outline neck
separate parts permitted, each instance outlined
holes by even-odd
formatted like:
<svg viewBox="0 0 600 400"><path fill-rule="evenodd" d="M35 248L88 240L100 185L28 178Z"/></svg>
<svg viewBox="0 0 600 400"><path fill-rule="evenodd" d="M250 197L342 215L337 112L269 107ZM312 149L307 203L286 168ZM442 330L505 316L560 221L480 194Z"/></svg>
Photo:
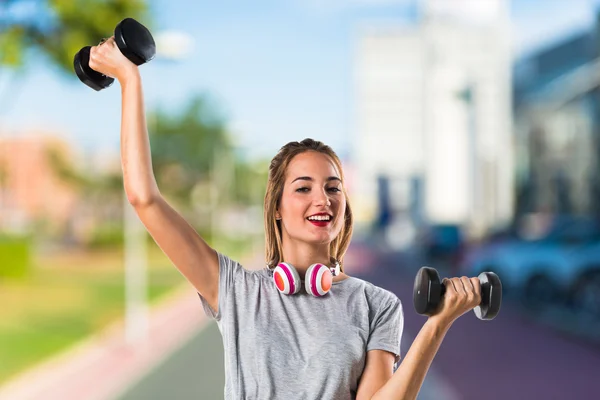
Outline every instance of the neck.
<svg viewBox="0 0 600 400"><path fill-rule="evenodd" d="M299 274L301 279L304 280L307 269L313 264L320 263L329 266L331 262L330 258L329 245L315 246L296 246L292 247L283 245L283 261L292 264Z"/></svg>

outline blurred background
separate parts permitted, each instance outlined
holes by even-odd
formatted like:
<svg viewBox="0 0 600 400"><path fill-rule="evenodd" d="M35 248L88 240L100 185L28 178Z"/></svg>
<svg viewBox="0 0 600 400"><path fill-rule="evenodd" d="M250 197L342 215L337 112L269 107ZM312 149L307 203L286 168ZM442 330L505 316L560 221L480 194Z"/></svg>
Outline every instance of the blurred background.
<svg viewBox="0 0 600 400"><path fill-rule="evenodd" d="M331 145L343 161L356 223L353 241L344 261L347 272L395 292L403 302L405 320L402 347L405 354L426 318L415 313L412 302L413 279L420 266L435 267L442 276L475 276L484 271L496 272L503 282L503 308L494 321L479 321L470 313L457 320L443 342L418 399L522 399L597 399L597 380L600 375L600 31L600 0L300 0L241 2L142 0L0 0L0 399L223 399L224 374L222 341L214 322L206 319L196 294L146 233L124 196L119 148L121 92L118 83L97 93L82 83L73 71L73 57L80 49L112 35L119 21L132 16L151 30L157 46L157 58L141 66L154 170L161 192L211 245L253 269L264 267L263 202L269 161L285 143L311 137Z"/></svg>

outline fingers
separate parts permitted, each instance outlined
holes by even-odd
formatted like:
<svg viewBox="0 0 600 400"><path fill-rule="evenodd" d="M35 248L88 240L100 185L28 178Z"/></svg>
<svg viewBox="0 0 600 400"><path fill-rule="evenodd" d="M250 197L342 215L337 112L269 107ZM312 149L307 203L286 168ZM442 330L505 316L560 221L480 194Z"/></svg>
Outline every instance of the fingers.
<svg viewBox="0 0 600 400"><path fill-rule="evenodd" d="M90 53L90 55L106 54L105 52L109 50L112 47L116 46L116 43L113 35L109 38L103 38L97 46L91 46Z"/></svg>
<svg viewBox="0 0 600 400"><path fill-rule="evenodd" d="M458 285L460 285L456 280L456 278L444 278L442 282L445 284L446 288L443 301L445 307L454 308L459 301L460 296L458 291L459 291Z"/></svg>
<svg viewBox="0 0 600 400"><path fill-rule="evenodd" d="M99 42L98 46L104 45L105 43L114 44L115 40L115 38L116 37L112 36L108 38L104 38Z"/></svg>
<svg viewBox="0 0 600 400"><path fill-rule="evenodd" d="M96 71L100 72L107 76L112 77L112 73L106 70L106 66L112 64L111 60L113 51L117 46L113 35L111 37L106 39L102 39L100 43L96 46L91 46L90 50L89 67Z"/></svg>
<svg viewBox="0 0 600 400"><path fill-rule="evenodd" d="M468 278L464 276L456 279L460 280L459 281L461 286L461 295L468 299L472 295L473 291L472 285L468 279Z"/></svg>
<svg viewBox="0 0 600 400"><path fill-rule="evenodd" d="M461 305L465 306L468 302L469 298L469 290L465 286L464 282L462 278L451 278L454 280L457 293L457 302Z"/></svg>
<svg viewBox="0 0 600 400"><path fill-rule="evenodd" d="M475 297L474 301L476 302L476 306L480 304L481 304L482 297L481 290L481 283L478 277L473 277L469 279L471 282L474 288Z"/></svg>
<svg viewBox="0 0 600 400"><path fill-rule="evenodd" d="M473 309L481 304L481 285L478 278L469 278L464 276L452 278L443 278L442 283L445 288L445 293L441 299L439 311L437 315L444 321L454 321L468 311Z"/></svg>
<svg viewBox="0 0 600 400"><path fill-rule="evenodd" d="M110 38L106 39L102 39L102 40L97 46L93 46L92 49L93 49L97 52L103 54L107 54L107 52L112 50L112 48L116 48L117 46L113 35Z"/></svg>
<svg viewBox="0 0 600 400"><path fill-rule="evenodd" d="M449 300L461 304L470 309L478 306L481 302L481 292L480 283L478 278L468 278L465 276L461 277L450 278L444 278L442 282L446 285L446 292L445 296L447 296Z"/></svg>
<svg viewBox="0 0 600 400"><path fill-rule="evenodd" d="M98 66L98 46L91 46L90 50L89 61L89 67L93 69L93 70L97 70Z"/></svg>
<svg viewBox="0 0 600 400"><path fill-rule="evenodd" d="M478 295L477 291L480 290L480 284L478 279L476 278L476 282L469 278L463 275L460 279L464 289L465 293L466 300L469 307L473 308L480 304L480 295Z"/></svg>
<svg viewBox="0 0 600 400"><path fill-rule="evenodd" d="M446 297L450 292L454 293L452 295L452 297L455 292L456 294L456 288L452 279L447 278L443 278L442 283L443 284L446 286Z"/></svg>
<svg viewBox="0 0 600 400"><path fill-rule="evenodd" d="M463 276L459 278L452 278L456 280L456 286L461 288L457 292L462 303L469 309L471 309L477 306L481 303L480 283L478 278L470 278Z"/></svg>
<svg viewBox="0 0 600 400"><path fill-rule="evenodd" d="M92 46L90 49L89 63L88 64L90 68L94 70L102 73L101 68L102 70L102 65L103 57L98 46Z"/></svg>

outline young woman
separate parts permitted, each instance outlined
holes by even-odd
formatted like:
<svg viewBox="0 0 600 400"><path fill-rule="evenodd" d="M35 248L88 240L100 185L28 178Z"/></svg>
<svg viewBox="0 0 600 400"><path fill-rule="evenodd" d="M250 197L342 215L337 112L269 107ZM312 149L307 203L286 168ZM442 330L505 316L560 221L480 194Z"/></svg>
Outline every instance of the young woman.
<svg viewBox="0 0 600 400"><path fill-rule="evenodd" d="M209 246L185 220L162 198L153 174L143 101L142 83L137 66L124 57L112 38L91 49L90 68L120 81L122 93L121 148L125 192L137 214L158 245L198 292L205 312L216 320L223 338L225 357L225 399L386 399L415 399L431 363L447 331L455 319L480 304L480 288L478 278L445 278L446 293L437 313L428 318L400 364L400 339L403 327L403 313L400 301L393 293L344 273L343 259L352 235L353 219L344 184L344 178L340 160L328 146L310 139L285 144L271 162L265 201L266 256L267 266L261 270L251 271Z"/></svg>

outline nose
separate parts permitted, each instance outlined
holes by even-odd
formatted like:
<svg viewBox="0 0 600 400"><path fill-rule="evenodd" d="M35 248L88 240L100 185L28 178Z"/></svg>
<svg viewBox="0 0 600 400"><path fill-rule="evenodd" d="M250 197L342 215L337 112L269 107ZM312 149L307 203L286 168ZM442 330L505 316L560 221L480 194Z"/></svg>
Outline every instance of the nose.
<svg viewBox="0 0 600 400"><path fill-rule="evenodd" d="M329 197L325 191L325 190L321 191L316 191L318 192L315 197L314 202L315 200L316 205L320 206L324 206L326 207L331 205L331 203Z"/></svg>

